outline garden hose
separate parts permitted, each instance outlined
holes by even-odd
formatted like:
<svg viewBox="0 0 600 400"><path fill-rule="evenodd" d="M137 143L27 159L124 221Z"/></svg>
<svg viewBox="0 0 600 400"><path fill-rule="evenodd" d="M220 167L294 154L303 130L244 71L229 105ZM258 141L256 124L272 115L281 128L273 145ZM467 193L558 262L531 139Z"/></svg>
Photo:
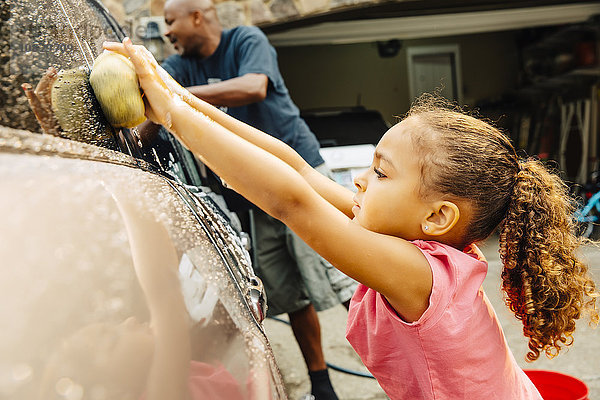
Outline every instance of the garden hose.
<svg viewBox="0 0 600 400"><path fill-rule="evenodd" d="M373 375L369 373L359 372L361 371L356 371L344 368L328 362L326 362L327 367L333 370L335 370L344 373L361 377L369 378L374 379ZM267 318L269 318L289 325L291 324L287 321L283 319L276 317L271 317L273 316Z"/></svg>

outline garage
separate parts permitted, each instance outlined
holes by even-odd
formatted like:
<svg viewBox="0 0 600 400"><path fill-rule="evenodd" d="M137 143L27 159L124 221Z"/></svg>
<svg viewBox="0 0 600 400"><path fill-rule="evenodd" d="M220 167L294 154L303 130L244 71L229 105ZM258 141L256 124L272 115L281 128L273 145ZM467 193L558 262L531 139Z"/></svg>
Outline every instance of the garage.
<svg viewBox="0 0 600 400"><path fill-rule="evenodd" d="M346 7L315 15L261 26L278 51L280 67L292 96L324 145L376 143L382 133L381 119L389 127L408 110L413 99L421 93L436 90L443 96L490 120L503 129L523 152L555 163L568 181L580 184L588 182L591 173L598 169L598 43L600 27L600 5L596 2L527 2L459 1L455 2L405 1ZM320 121L335 120L336 129L324 123L327 129L311 124L310 118ZM371 124L374 112L380 114L379 120Z"/></svg>

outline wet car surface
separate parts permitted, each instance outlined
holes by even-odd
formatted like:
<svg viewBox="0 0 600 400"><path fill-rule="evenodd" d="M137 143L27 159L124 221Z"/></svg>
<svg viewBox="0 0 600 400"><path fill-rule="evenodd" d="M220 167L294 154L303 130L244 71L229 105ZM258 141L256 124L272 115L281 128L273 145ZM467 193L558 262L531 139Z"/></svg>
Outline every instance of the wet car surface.
<svg viewBox="0 0 600 400"><path fill-rule="evenodd" d="M184 314L185 325L172 349L184 349L186 364L180 379L188 383L192 394L203 398L286 399L281 377L262 324L267 307L261 281L255 276L241 235L230 223L229 215L219 208L212 195L198 187L199 165L173 141L160 151L143 145L135 130L108 130L91 119L82 136L64 130L59 137L42 134L20 86L24 83L36 83L49 65L62 70L88 67L99 52L104 40L119 40L123 33L107 11L96 1L7 1L1 7L0 51L3 61L0 91L0 207L4 212L0 233L0 321L0 399L114 399L118 391L140 399L148 388L134 383L141 376L146 383L162 354L160 319ZM154 257L166 252L173 256L173 265L162 266ZM171 308L158 314L157 305L182 303L182 309Z"/></svg>

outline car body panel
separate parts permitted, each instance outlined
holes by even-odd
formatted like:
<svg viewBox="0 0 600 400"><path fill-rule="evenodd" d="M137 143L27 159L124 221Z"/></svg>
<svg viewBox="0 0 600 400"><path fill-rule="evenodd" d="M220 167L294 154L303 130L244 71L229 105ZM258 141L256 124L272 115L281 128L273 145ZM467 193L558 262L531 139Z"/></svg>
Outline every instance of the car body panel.
<svg viewBox="0 0 600 400"><path fill-rule="evenodd" d="M139 212L149 215L165 227L180 259L179 279L190 319L189 329L192 346L192 359L204 362L208 358L223 365L241 386L245 398L254 398L249 388L250 384L261 387L266 398L285 398L281 378L261 323L262 302L260 282L253 274L248 255L238 236L207 195L191 193L185 186L166 175L156 172L142 161L121 153L65 139L0 127L0 209L5 210L1 231L0 252L2 275L0 294L0 320L8 322L0 332L0 392L5 398L32 399L48 371L48 363L60 350L63 343L87 325L99 323L117 323L133 317L142 322L149 321L148 306L136 278L127 232L115 200L114 192L130 198Z"/></svg>
<svg viewBox="0 0 600 400"><path fill-rule="evenodd" d="M64 351L74 343L84 343L83 337L99 325L113 330L134 320L141 326L150 322L150 308L139 273L137 238L127 224L133 214L146 217L156 229L144 232L144 240L155 240L165 233L164 248L174 250L179 265L167 271L178 285L159 291L169 298L181 296L185 306L191 358L190 371L199 371L198 366L217 368L245 399L286 398L281 376L262 325L266 309L265 294L259 279L254 274L241 232L232 227L233 216L218 206L214 194L201 187L202 165L164 130L160 145L144 144L136 129L109 129L110 135L98 140L100 120L83 119L84 133L74 134L63 127L60 137L43 134L20 85L27 83L35 86L49 68L89 71L105 40L121 41L126 33L98 0L4 0L0 5L0 56L3 61L0 73L0 208L4 213L0 227L0 322L0 399L56 399L117 398L109 392L118 380L135 393L133 368L119 377L117 364L112 368L114 377L99 385L88 380L102 375L93 368L97 360L111 353L99 343L90 346L84 358ZM134 354L127 359L142 359L141 339L127 346ZM206 378L206 390L222 387ZM153 362L148 361L134 369L146 371ZM153 344L158 347L157 330L152 326ZM81 104L81 98L73 96L73 105Z"/></svg>

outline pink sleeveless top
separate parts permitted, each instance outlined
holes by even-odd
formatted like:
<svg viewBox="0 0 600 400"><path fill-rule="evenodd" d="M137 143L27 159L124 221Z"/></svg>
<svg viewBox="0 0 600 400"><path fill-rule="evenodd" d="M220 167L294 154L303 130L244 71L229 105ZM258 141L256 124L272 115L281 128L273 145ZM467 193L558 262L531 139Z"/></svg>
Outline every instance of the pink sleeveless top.
<svg viewBox="0 0 600 400"><path fill-rule="evenodd" d="M188 385L191 399L196 400L220 400L224 399L231 400L241 400L244 398L240 391L240 385L230 373L221 365L216 366L209 364L195 361L191 361L190 368L190 375Z"/></svg>
<svg viewBox="0 0 600 400"><path fill-rule="evenodd" d="M381 294L360 284L351 301L347 322L346 337L388 396L392 399L472 399L499 400L542 399L536 388L517 364L507 344L498 320L481 286L487 272L487 263L477 247L473 245L463 252L446 245L431 241L413 241L427 259L432 269L433 283L428 308L417 322L405 323Z"/></svg>
<svg viewBox="0 0 600 400"><path fill-rule="evenodd" d="M202 362L192 360L190 364L188 384L189 396L189 400L242 400L245 398L240 391L240 385L236 380L223 365L214 365ZM140 397L140 400L146 400L145 394Z"/></svg>

